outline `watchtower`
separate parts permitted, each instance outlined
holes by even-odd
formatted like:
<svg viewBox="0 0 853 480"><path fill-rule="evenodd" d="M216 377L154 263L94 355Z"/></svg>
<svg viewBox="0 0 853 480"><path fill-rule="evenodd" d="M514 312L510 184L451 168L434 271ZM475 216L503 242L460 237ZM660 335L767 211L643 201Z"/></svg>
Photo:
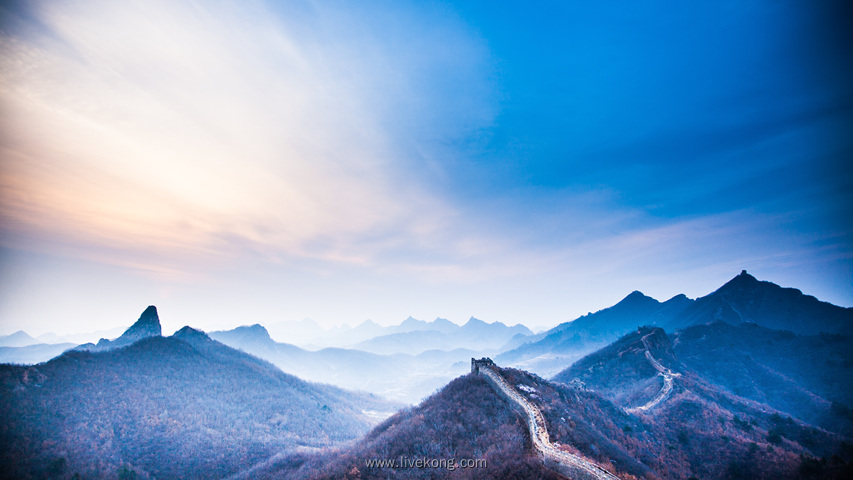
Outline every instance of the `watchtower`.
<svg viewBox="0 0 853 480"><path fill-rule="evenodd" d="M484 357L478 360L479 359L471 358L471 373L479 373L479 368L482 366L495 366L494 362L488 357Z"/></svg>

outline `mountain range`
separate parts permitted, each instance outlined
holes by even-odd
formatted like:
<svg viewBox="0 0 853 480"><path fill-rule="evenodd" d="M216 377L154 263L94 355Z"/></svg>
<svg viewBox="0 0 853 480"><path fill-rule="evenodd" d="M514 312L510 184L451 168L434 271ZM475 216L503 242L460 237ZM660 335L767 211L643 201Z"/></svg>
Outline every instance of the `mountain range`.
<svg viewBox="0 0 853 480"><path fill-rule="evenodd" d="M510 399L516 395L539 411L554 451L579 456L624 479L852 478L853 474L853 309L835 306L742 273L714 292L693 301L682 294L661 302L635 291L617 304L537 335L519 328L472 319L461 327L446 321L425 322L411 318L392 328L366 322L351 330L378 335L358 342L392 350L408 344L410 352L381 354L347 348L308 349L275 341L264 326L254 325L209 334L187 327L163 338L156 307L151 306L118 338L81 345L47 362L32 366L0 365L0 478L271 478L565 478L534 452L529 412ZM509 396L479 372L467 373L476 350L454 348L460 345L480 346L489 342L498 364L532 369L491 367L515 393ZM377 465L369 460L464 459L482 462L478 468L412 467L411 462ZM304 380L328 382L419 403L410 409L368 393L356 393Z"/></svg>
<svg viewBox="0 0 853 480"><path fill-rule="evenodd" d="M635 290L616 305L560 325L540 334L533 336L523 344L496 357L499 363L525 369L546 376L552 376L583 356L607 345L640 326L659 326L670 332L691 326L721 321L731 325L756 324L773 330L786 330L803 335L816 335L821 333L853 335L853 308L844 308L820 301L793 288L783 288L770 282L760 281L744 271L709 295L693 300L680 294L662 303Z"/></svg>
<svg viewBox="0 0 853 480"><path fill-rule="evenodd" d="M312 320L307 318L300 321L289 321L273 323L266 327L272 338L279 342L296 345L308 349L317 349L327 347L338 347L349 348L358 343L377 337L402 333L422 331L434 331L444 333L450 333L459 329L459 325L442 318L437 318L430 322L409 317L397 325L383 326L371 320L366 320L354 327L345 324L327 329L322 328L319 324Z"/></svg>
<svg viewBox="0 0 853 480"><path fill-rule="evenodd" d="M458 326L448 321L441 319L418 326L423 328L410 329L414 326L410 322L408 331L379 336L354 344L352 348L386 355L400 353L418 354L430 350L452 350L462 348L475 351L498 350L517 335L526 336L533 335L531 331L522 325L507 326L500 322L487 323L472 316L464 325ZM400 326L401 328L414 319L410 318Z"/></svg>
<svg viewBox="0 0 853 480"><path fill-rule="evenodd" d="M169 337L161 336L156 309L152 306L117 340L96 347L69 351L46 363L30 367L0 365L0 411L4 412L0 435L0 478L70 478L74 472L85 478L115 478L132 471L141 478L207 478L228 476L275 454L300 448L321 448L358 438L371 426L400 407L367 394L357 394L326 385L313 384L284 373L271 364L221 344L200 331L185 327Z"/></svg>

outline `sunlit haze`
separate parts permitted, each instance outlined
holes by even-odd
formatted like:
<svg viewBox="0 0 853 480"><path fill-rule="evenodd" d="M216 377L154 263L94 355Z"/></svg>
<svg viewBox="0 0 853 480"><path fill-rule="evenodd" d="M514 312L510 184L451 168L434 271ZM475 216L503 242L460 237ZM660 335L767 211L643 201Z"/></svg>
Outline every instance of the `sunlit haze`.
<svg viewBox="0 0 853 480"><path fill-rule="evenodd" d="M750 274L842 306L853 306L853 40L847 16L834 3L749 1L693 4L569 2L507 6L488 2L138 1L5 1L0 8L0 335L23 329L31 334L86 332L130 325L148 305L157 305L165 334L186 325L211 330L310 318L327 327L370 319L388 326L411 316L428 321L440 316L461 325L470 318L536 327L551 326L614 304L635 289L663 301L677 294L704 296L746 268Z"/></svg>

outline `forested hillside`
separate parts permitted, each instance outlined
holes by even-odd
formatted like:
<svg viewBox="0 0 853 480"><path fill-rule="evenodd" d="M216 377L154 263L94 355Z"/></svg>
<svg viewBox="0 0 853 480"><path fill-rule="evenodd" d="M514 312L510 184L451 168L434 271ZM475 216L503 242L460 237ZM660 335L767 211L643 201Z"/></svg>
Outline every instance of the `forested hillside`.
<svg viewBox="0 0 853 480"><path fill-rule="evenodd" d="M558 381L572 384L577 398L584 394L601 395L628 410L622 415L608 415L624 432L613 431L607 436L624 445L631 456L656 470L662 478L685 478L692 475L698 478L800 478L807 472L820 471L827 478L841 478L853 472L853 448L848 437L820 429L766 405L733 394L686 367L675 354L669 337L660 328L641 328L608 347L586 357L554 378ZM664 387L663 377L645 353L672 375L672 390L654 407L644 411L637 408L655 399ZM587 414L580 417L588 422L596 417ZM573 428L567 437L576 439ZM628 419L640 422L632 425ZM593 422L600 427L603 423Z"/></svg>
<svg viewBox="0 0 853 480"><path fill-rule="evenodd" d="M530 441L523 421L504 399L498 395L486 381L476 375L466 375L455 380L417 407L400 412L381 424L351 448L332 450L317 454L296 454L240 477L244 479L300 479L323 478L384 479L388 478L431 479L447 478L458 479L529 479L558 480L557 476L546 469L530 450ZM414 459L445 460L444 466L420 468L414 467L369 467L367 461ZM468 469L458 466L464 460L486 461L480 466ZM454 459L457 467L446 468L448 459Z"/></svg>
<svg viewBox="0 0 853 480"><path fill-rule="evenodd" d="M673 352L684 365L709 381L736 395L764 403L795 417L829 430L853 437L853 337L836 334L800 335L787 331L772 330L750 323L739 325L717 322L707 325L700 325L688 328L673 335Z"/></svg>
<svg viewBox="0 0 853 480"><path fill-rule="evenodd" d="M69 478L78 473L84 478L115 478L132 471L140 478L222 478L276 454L297 447L323 447L354 439L366 432L375 421L364 412L386 411L395 407L365 394L355 394L328 386L306 383L265 362L211 340L204 333L186 327L171 337L149 336L129 346L102 352L70 351L49 362L32 367L0 366L0 409L5 419L0 425L0 478L16 479Z"/></svg>

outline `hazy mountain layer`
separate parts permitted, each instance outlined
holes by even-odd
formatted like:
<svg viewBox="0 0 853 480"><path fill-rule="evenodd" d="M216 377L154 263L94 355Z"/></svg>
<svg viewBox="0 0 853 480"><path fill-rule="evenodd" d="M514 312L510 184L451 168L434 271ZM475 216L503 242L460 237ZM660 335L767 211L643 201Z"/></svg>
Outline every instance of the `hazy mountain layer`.
<svg viewBox="0 0 853 480"><path fill-rule="evenodd" d="M530 330L520 324L510 327L499 322L487 323L472 317L465 325L451 329L435 330L415 330L407 332L380 336L355 344L352 348L386 355L402 353L415 355L430 350L443 350L447 351L461 348L477 351L497 351L514 337L518 335L528 336L533 334Z"/></svg>
<svg viewBox="0 0 853 480"><path fill-rule="evenodd" d="M432 331L443 333L451 333L460 329L459 325L442 318L437 318L433 321L429 322L409 317L398 325L382 326L371 320L367 320L354 327L346 325L336 327L326 330L314 321L307 319L297 322L280 322L265 326L272 337L279 342L297 345L312 349L326 347L340 347L349 348L359 343L378 337L403 333Z"/></svg>
<svg viewBox="0 0 853 480"><path fill-rule="evenodd" d="M210 336L228 345L269 361L286 372L307 380L332 384L345 388L366 391L380 395L386 398L408 403L416 403L443 386L451 380L467 371L469 359L477 353L469 350L439 351L424 352L418 355L382 355L350 349L327 348L316 351L308 351L292 345L275 342L270 337L265 328L258 324L226 331L211 332ZM439 332L420 332L422 334Z"/></svg>
<svg viewBox="0 0 853 480"><path fill-rule="evenodd" d="M0 347L22 347L40 343L40 342L23 331L18 331L9 335L0 336Z"/></svg>
<svg viewBox="0 0 853 480"><path fill-rule="evenodd" d="M62 343L60 344L36 344L20 347L0 347L0 363L9 364L31 365L47 361L59 355L69 349L76 347L76 344L68 343Z"/></svg>

